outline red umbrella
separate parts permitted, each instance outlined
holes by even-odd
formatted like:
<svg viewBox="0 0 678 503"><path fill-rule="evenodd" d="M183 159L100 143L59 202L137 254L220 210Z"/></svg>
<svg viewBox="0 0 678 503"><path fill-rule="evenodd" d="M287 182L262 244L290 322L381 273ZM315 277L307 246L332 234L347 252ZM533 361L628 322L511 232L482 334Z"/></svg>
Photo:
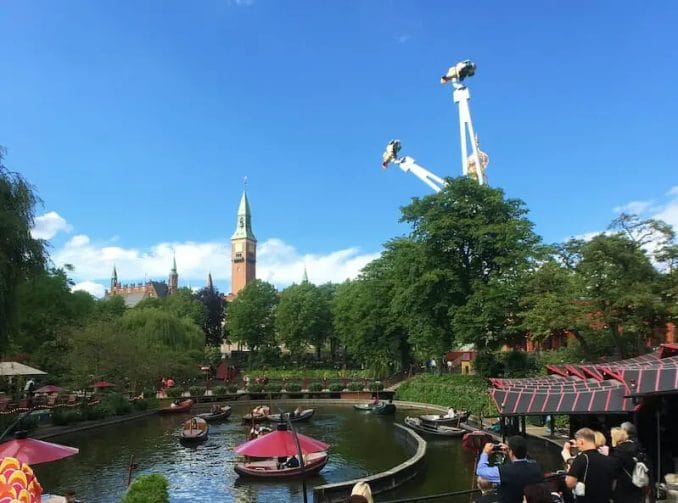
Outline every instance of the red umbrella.
<svg viewBox="0 0 678 503"><path fill-rule="evenodd" d="M115 387L115 384L105 381L99 381L92 385L93 388L102 389L102 388L106 388Z"/></svg>
<svg viewBox="0 0 678 503"><path fill-rule="evenodd" d="M495 440L490 434L480 431L474 431L469 433L464 434L462 441L462 446L467 449L473 451L477 453L483 449L486 443L491 443Z"/></svg>
<svg viewBox="0 0 678 503"><path fill-rule="evenodd" d="M59 387L60 386L53 385L49 384L51 385L46 385L36 390L35 389L35 393L48 393L46 394L57 393L63 391L63 388Z"/></svg>
<svg viewBox="0 0 678 503"><path fill-rule="evenodd" d="M293 435L290 431L282 430L278 430L242 444L234 449L236 453L252 457L265 458L288 456L292 456L298 453L297 446ZM303 454L327 451L330 446L320 441L301 434L297 434L301 450Z"/></svg>
<svg viewBox="0 0 678 503"><path fill-rule="evenodd" d="M30 465L37 464L59 460L79 453L79 449L72 447L30 438L24 438L22 439L16 439L0 444L0 458L7 457L14 457L25 463Z"/></svg>

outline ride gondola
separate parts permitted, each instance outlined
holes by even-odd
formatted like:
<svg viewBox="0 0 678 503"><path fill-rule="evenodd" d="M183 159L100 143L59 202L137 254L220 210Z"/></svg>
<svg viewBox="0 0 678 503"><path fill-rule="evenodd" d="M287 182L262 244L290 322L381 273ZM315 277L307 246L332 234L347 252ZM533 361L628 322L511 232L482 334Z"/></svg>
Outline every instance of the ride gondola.
<svg viewBox="0 0 678 503"><path fill-rule="evenodd" d="M370 412L377 415L394 415L396 410L395 404L382 402L381 403L373 407Z"/></svg>
<svg viewBox="0 0 678 503"><path fill-rule="evenodd" d="M216 406L211 412L198 414L197 416L203 419L208 422L213 422L226 419L231 415L232 411L232 406Z"/></svg>
<svg viewBox="0 0 678 503"><path fill-rule="evenodd" d="M196 416L183 423L182 430L180 433L181 441L188 443L194 443L206 440L208 436L209 427L206 421L202 418Z"/></svg>
<svg viewBox="0 0 678 503"><path fill-rule="evenodd" d="M193 402L190 398L185 400L173 402L169 407L162 408L158 410L158 414L171 414L189 412L193 406Z"/></svg>
<svg viewBox="0 0 678 503"><path fill-rule="evenodd" d="M419 418L408 417L407 416L404 421L405 425L418 432L429 435L445 437L451 438L463 436L466 432L464 429L456 427L426 422Z"/></svg>
<svg viewBox="0 0 678 503"><path fill-rule="evenodd" d="M301 422L309 420L315 413L315 409L305 409L307 410L296 411L291 413L277 414L270 414L266 416L266 420L273 422L287 421L288 419L292 422Z"/></svg>

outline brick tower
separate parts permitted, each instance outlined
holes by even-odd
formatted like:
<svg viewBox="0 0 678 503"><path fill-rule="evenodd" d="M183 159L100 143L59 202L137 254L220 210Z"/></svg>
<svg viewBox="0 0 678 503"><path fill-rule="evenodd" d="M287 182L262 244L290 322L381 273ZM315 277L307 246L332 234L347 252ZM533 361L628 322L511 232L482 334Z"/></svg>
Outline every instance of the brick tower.
<svg viewBox="0 0 678 503"><path fill-rule="evenodd" d="M237 216L236 229L231 238L232 246L232 255L231 259L232 267L232 282L231 293L235 295L241 290L250 282L256 278L256 239L253 233L251 225L251 213L245 190L243 192Z"/></svg>
<svg viewBox="0 0 678 503"><path fill-rule="evenodd" d="M168 282L168 294L171 295L177 292L178 288L178 276L176 264L176 259L174 255L173 257L172 268L169 275Z"/></svg>

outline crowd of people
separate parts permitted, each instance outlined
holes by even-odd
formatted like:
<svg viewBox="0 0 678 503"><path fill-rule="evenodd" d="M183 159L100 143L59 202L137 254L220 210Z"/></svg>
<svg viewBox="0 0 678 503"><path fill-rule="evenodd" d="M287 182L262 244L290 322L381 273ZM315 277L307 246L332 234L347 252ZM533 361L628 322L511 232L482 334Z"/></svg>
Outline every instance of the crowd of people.
<svg viewBox="0 0 678 503"><path fill-rule="evenodd" d="M644 494L644 488L647 484L646 467L643 463L634 425L627 422L610 430L610 446L605 435L589 428L581 428L575 434L573 439L565 442L561 453L565 466L565 477L547 483L540 465L528 457L526 439L518 435L510 437L506 443L486 443L480 456L476 470L481 495L476 499L476 503L550 503L559 502L572 503L642 503ZM490 463L491 456L500 451L509 461L502 464Z"/></svg>

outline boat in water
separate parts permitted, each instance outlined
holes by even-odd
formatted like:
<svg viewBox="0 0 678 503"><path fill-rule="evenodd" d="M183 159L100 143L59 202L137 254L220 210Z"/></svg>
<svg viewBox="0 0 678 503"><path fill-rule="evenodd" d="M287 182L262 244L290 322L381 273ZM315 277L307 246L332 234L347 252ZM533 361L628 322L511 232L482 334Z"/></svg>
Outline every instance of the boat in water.
<svg viewBox="0 0 678 503"><path fill-rule="evenodd" d="M420 418L416 418L407 416L404 420L405 425L414 430L420 433L436 436L445 437L462 437L467 431L461 428L456 427L443 424L432 423L424 421Z"/></svg>
<svg viewBox="0 0 678 503"><path fill-rule="evenodd" d="M202 418L196 416L184 422L180 435L182 442L200 442L206 440L208 436L209 427L206 421Z"/></svg>
<svg viewBox="0 0 678 503"><path fill-rule="evenodd" d="M232 411L232 406L216 406L211 412L198 414L197 416L203 419L208 422L213 422L226 419L231 415Z"/></svg>

